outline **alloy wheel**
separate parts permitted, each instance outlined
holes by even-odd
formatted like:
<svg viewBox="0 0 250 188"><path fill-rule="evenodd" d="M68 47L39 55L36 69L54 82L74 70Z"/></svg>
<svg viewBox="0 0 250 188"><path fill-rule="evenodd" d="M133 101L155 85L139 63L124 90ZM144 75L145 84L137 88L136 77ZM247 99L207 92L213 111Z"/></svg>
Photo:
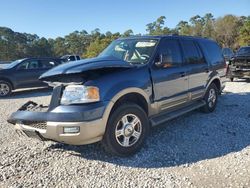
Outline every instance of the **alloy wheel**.
<svg viewBox="0 0 250 188"><path fill-rule="evenodd" d="M115 135L117 141L121 146L125 147L129 147L133 145L138 141L141 136L142 130L142 124L140 120L136 115L132 114L126 114L119 120L116 126Z"/></svg>
<svg viewBox="0 0 250 188"><path fill-rule="evenodd" d="M0 85L0 96L6 96L10 91L10 86L9 88L8 84L2 83Z"/></svg>
<svg viewBox="0 0 250 188"><path fill-rule="evenodd" d="M213 88L212 87L209 91L208 102L209 107L211 108L215 105L216 101L217 98L215 89Z"/></svg>

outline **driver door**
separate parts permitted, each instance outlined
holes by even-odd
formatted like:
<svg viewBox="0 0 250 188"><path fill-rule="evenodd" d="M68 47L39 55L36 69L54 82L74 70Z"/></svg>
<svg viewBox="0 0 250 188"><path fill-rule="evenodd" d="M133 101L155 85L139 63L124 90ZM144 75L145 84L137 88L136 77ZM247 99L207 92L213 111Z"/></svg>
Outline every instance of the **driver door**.
<svg viewBox="0 0 250 188"><path fill-rule="evenodd" d="M39 84L39 80L38 79L40 75L40 73L39 68L40 70L40 64L38 60L27 60L21 63L21 64L17 66L15 74L13 75L15 78L17 85L18 88L29 87L33 87L38 85Z"/></svg>
<svg viewBox="0 0 250 188"><path fill-rule="evenodd" d="M166 39L161 41L155 62L159 61L159 57L160 55L164 56L165 61L170 63L165 63L163 66L159 67L154 66L152 69L152 76L154 92L154 98L155 102L158 102L161 111L166 110L173 107L176 107L188 101L188 78L185 67L183 65L183 60L179 43L177 39Z"/></svg>

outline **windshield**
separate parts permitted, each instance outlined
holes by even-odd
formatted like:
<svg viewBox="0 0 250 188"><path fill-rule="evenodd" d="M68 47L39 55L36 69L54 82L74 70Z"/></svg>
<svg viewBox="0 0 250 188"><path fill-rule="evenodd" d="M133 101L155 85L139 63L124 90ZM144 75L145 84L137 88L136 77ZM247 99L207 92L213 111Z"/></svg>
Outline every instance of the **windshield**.
<svg viewBox="0 0 250 188"><path fill-rule="evenodd" d="M124 39L122 40L117 40L112 42L99 56L100 57L108 56L112 56L124 61L125 61L131 64L147 64L152 55L154 50L157 43L157 40L145 39Z"/></svg>
<svg viewBox="0 0 250 188"><path fill-rule="evenodd" d="M250 54L250 47L243 47L239 49L237 53L237 54L241 55L246 54Z"/></svg>
<svg viewBox="0 0 250 188"><path fill-rule="evenodd" d="M25 59L20 59L15 61L14 61L8 64L3 65L3 68L10 69L8 68L12 68L18 64Z"/></svg>

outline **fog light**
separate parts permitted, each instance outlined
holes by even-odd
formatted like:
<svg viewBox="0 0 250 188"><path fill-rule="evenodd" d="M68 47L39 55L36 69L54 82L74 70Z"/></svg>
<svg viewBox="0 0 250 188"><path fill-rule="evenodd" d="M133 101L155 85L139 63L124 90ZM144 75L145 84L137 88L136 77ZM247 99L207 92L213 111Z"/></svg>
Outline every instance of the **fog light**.
<svg viewBox="0 0 250 188"><path fill-rule="evenodd" d="M63 129L63 133L67 133L65 134L70 133L79 133L80 131L80 127L78 126L76 127L64 127Z"/></svg>

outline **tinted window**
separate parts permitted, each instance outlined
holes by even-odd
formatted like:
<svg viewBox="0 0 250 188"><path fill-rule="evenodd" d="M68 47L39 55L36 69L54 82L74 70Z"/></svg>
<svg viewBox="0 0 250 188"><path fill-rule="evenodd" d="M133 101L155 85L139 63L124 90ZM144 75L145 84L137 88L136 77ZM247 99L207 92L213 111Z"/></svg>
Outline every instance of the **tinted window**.
<svg viewBox="0 0 250 188"><path fill-rule="evenodd" d="M182 48L183 46L184 56L185 62L189 64L198 64L203 63L205 62L202 54L198 46L191 40L181 40Z"/></svg>
<svg viewBox="0 0 250 188"><path fill-rule="evenodd" d="M44 68L51 68L57 65L57 62L53 60L43 60L39 61L41 62L41 67Z"/></svg>
<svg viewBox="0 0 250 188"><path fill-rule="evenodd" d="M71 61L75 61L75 57L73 56L69 56L68 60L69 59Z"/></svg>
<svg viewBox="0 0 250 188"><path fill-rule="evenodd" d="M207 40L203 40L205 41L199 41L199 43L207 57L212 65L223 63L224 63L224 59L221 52L221 49L215 42Z"/></svg>
<svg viewBox="0 0 250 188"><path fill-rule="evenodd" d="M76 56L77 60L80 60L80 57L78 56Z"/></svg>
<svg viewBox="0 0 250 188"><path fill-rule="evenodd" d="M24 62L17 66L17 69L23 69L21 70L28 69L29 63L30 62L25 61L27 62Z"/></svg>
<svg viewBox="0 0 250 188"><path fill-rule="evenodd" d="M177 40L173 40L167 39L162 42L160 48L160 53L164 59L162 60L165 62L169 62L169 64L180 64L182 63L182 59L181 52L179 44ZM167 64L166 65L167 67Z"/></svg>
<svg viewBox="0 0 250 188"><path fill-rule="evenodd" d="M28 70L26 69L36 69L40 68L39 63L37 60L32 60L30 61L26 61L20 64L17 68L20 69L24 70L24 69Z"/></svg>

